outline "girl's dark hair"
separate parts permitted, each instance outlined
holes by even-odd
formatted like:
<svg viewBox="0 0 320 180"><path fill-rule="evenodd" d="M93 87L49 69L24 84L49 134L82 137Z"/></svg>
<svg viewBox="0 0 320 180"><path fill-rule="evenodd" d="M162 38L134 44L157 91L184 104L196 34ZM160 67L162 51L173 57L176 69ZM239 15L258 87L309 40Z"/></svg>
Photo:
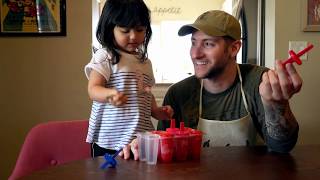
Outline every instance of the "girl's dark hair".
<svg viewBox="0 0 320 180"><path fill-rule="evenodd" d="M134 28L137 26L142 26L146 27L146 32L145 37L142 48L139 50L140 54L140 58L143 63L147 58L147 47L151 37L152 33L150 22L150 11L146 5L142 0L107 0L103 8L101 16L99 20L97 28L96 35L98 41L111 55L113 64L117 64L120 59L119 49L115 43L114 30L115 26L125 27L130 28Z"/></svg>

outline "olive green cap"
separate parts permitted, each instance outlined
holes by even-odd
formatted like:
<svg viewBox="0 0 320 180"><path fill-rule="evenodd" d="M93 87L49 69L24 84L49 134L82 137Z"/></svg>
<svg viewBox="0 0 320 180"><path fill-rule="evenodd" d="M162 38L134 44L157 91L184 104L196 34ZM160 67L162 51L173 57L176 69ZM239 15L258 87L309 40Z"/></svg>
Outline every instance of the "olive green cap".
<svg viewBox="0 0 320 180"><path fill-rule="evenodd" d="M192 33L196 30L197 30L201 31L210 36L229 36L234 39L236 40L240 40L241 38L241 29L239 21L233 16L223 11L219 10L211 10L213 11L208 11L199 16L193 24L188 24L183 26L179 29L178 34L180 36L184 36L188 34Z"/></svg>

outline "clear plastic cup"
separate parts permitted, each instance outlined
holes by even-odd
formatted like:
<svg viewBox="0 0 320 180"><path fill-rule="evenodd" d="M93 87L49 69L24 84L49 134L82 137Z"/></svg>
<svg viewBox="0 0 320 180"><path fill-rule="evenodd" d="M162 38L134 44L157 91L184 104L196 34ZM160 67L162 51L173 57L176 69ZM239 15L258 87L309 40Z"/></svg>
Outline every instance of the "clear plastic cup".
<svg viewBox="0 0 320 180"><path fill-rule="evenodd" d="M146 156L146 160L147 164L149 164L153 165L157 163L158 151L159 139L159 135L155 134L148 134L145 136L146 144L145 142Z"/></svg>
<svg viewBox="0 0 320 180"><path fill-rule="evenodd" d="M138 132L137 135L138 143L138 147L139 157L140 161L146 161L146 138L147 134L151 134L147 132Z"/></svg>
<svg viewBox="0 0 320 180"><path fill-rule="evenodd" d="M160 136L160 134L167 133L165 131L157 130L153 131L151 131L152 134L156 134ZM160 161L161 155L161 146L159 143L158 150L158 161ZM160 139L159 142L160 144Z"/></svg>

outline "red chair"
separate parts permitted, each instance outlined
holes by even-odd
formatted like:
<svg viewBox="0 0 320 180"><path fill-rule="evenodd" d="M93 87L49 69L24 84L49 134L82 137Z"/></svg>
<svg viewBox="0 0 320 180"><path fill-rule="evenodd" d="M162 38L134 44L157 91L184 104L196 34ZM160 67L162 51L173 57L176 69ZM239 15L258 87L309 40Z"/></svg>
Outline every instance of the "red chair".
<svg viewBox="0 0 320 180"><path fill-rule="evenodd" d="M22 147L14 169L8 180L14 180L29 174L34 171L43 169L47 168L51 166L59 165L65 163L76 160L88 158L90 157L90 144L85 142L88 126L88 120L75 120L71 121L52 121L44 123L37 125L30 130L26 138Z"/></svg>

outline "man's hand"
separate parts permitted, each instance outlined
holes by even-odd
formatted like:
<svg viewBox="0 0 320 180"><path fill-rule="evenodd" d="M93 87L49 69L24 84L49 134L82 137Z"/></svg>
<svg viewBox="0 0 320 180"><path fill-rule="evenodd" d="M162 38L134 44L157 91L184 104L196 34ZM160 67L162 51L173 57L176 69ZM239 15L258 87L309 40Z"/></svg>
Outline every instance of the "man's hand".
<svg viewBox="0 0 320 180"><path fill-rule="evenodd" d="M262 77L262 82L260 83L259 90L264 105L282 104L287 102L295 93L299 92L302 86L302 80L300 76L297 72L295 68L291 63L284 66L282 65L281 61L277 60L276 61L275 70L268 70L270 71L264 73Z"/></svg>

